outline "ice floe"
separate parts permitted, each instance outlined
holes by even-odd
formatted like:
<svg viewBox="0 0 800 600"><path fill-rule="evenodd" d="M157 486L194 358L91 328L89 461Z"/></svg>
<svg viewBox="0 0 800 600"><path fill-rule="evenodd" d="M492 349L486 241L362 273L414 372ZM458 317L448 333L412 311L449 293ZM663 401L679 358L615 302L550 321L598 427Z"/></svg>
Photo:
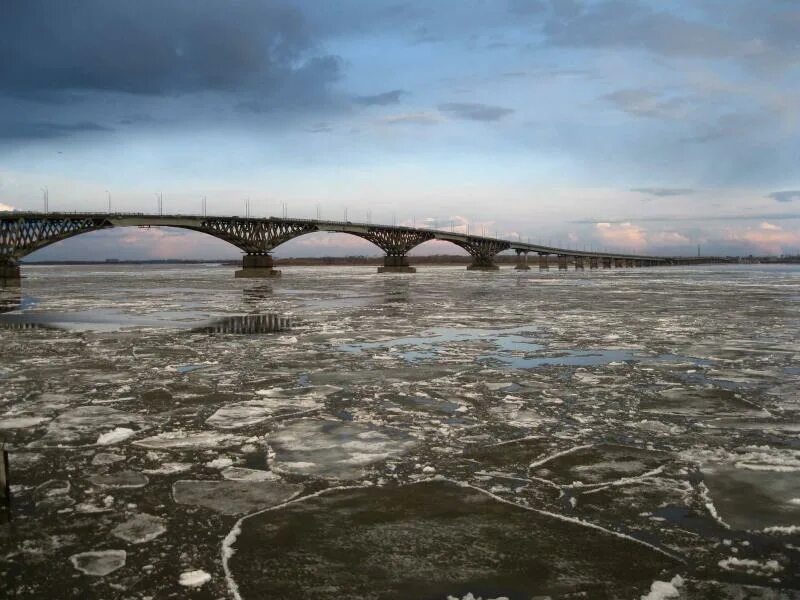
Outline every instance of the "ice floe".
<svg viewBox="0 0 800 600"><path fill-rule="evenodd" d="M275 459L272 467L275 471L317 476L332 479L354 479L360 477L367 466L408 451L416 445L417 441L402 431L390 428L320 419L300 419L270 434L266 440L275 453Z"/></svg>
<svg viewBox="0 0 800 600"><path fill-rule="evenodd" d="M680 588L683 587L684 581L680 575L676 575L669 582L657 580L652 583L648 595L641 596L641 600L666 600L672 598L680 598Z"/></svg>
<svg viewBox="0 0 800 600"><path fill-rule="evenodd" d="M111 531L113 535L130 543L135 544L142 544L154 540L166 531L165 521L160 517L143 513L134 516L116 527Z"/></svg>
<svg viewBox="0 0 800 600"><path fill-rule="evenodd" d="M137 471L124 470L104 475L96 475L89 478L89 481L94 485L104 488L137 488L144 487L149 481L145 475Z"/></svg>
<svg viewBox="0 0 800 600"><path fill-rule="evenodd" d="M87 575L101 577L109 574L124 566L126 562L126 552L123 550L102 550L79 553L69 557L75 569Z"/></svg>
<svg viewBox="0 0 800 600"><path fill-rule="evenodd" d="M30 444L32 447L65 444L94 443L101 434L111 428L131 426L141 430L148 428L154 424L154 418L124 412L107 406L81 406L62 413L50 422L44 435L38 440Z"/></svg>
<svg viewBox="0 0 800 600"><path fill-rule="evenodd" d="M209 481L201 480L179 480L173 484L173 497L176 503L204 507L228 515L247 513L283 503L300 493L302 486L276 481L242 480Z"/></svg>
<svg viewBox="0 0 800 600"><path fill-rule="evenodd" d="M203 570L193 570L181 573L179 579L179 584L185 587L196 588L201 587L211 580L211 575Z"/></svg>
<svg viewBox="0 0 800 600"><path fill-rule="evenodd" d="M110 445L119 443L133 436L136 432L132 429L124 427L118 427L110 431L99 435L96 444L99 445Z"/></svg>
<svg viewBox="0 0 800 600"><path fill-rule="evenodd" d="M192 432L179 430L166 432L132 442L138 446L154 449L177 450L199 448L208 448L227 447L240 443L245 439L240 436L209 431L200 431Z"/></svg>

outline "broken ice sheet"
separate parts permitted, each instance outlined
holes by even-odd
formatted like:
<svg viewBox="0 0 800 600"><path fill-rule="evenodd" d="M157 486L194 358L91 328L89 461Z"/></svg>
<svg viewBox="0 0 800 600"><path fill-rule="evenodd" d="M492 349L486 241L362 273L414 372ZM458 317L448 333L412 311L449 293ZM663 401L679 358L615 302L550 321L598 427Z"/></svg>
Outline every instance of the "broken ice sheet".
<svg viewBox="0 0 800 600"><path fill-rule="evenodd" d="M64 412L50 422L44 435L38 440L28 445L32 447L51 446L62 444L92 444L98 442L98 437L110 430L120 427L138 431L149 428L158 421L154 418L128 413L105 406L82 406Z"/></svg>
<svg viewBox="0 0 800 600"><path fill-rule="evenodd" d="M331 386L319 386L302 388L298 390L284 390L279 388L256 391L258 398L226 405L218 409L212 416L207 419L206 423L219 429L233 429L245 427L261 423L273 417L291 414L307 412L321 408L324 398L338 389Z"/></svg>
<svg viewBox="0 0 800 600"><path fill-rule="evenodd" d="M551 457L534 462L534 473L538 476L545 478L562 485L582 485L607 483L622 479L640 476L656 469L668 461L669 457L666 453L633 447L611 444L600 444L588 447L581 447L555 454Z"/></svg>
<svg viewBox="0 0 800 600"><path fill-rule="evenodd" d="M477 490L448 482L430 482L411 485L339 490L306 499L245 520L230 549L229 568L243 598L280 598L285 600L341 597L341 590L347 590L346 596L391 599L462 597L473 591L489 598L573 597L592 598L638 598L664 568L674 568L677 562L641 544L606 533L502 503ZM320 589L338 591L319 594Z"/></svg>
<svg viewBox="0 0 800 600"><path fill-rule="evenodd" d="M416 440L403 431L391 428L321 419L301 419L271 433L266 440L275 453L274 470L333 479L356 479L364 475L364 467L408 451L416 445Z"/></svg>
<svg viewBox="0 0 800 600"><path fill-rule="evenodd" d="M280 504L294 497L302 490L302 486L277 481L239 480L214 481L198 480L179 480L173 484L173 497L176 503L204 507L226 515L232 515L248 513Z"/></svg>
<svg viewBox="0 0 800 600"><path fill-rule="evenodd" d="M800 478L797 471L767 470L757 470L738 465L725 465L708 463L701 466L704 480L719 517L727 524L736 529L759 529L788 527L800 524Z"/></svg>

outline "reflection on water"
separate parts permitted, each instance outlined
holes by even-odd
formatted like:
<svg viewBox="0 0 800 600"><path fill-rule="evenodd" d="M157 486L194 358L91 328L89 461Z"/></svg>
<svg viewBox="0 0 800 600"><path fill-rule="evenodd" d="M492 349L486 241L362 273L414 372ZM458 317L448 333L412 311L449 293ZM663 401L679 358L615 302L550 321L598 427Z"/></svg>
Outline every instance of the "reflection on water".
<svg viewBox="0 0 800 600"><path fill-rule="evenodd" d="M265 314L257 314L231 317L213 321L206 325L192 330L195 332L203 333L226 334L255 334L279 332L291 329L292 322L290 318L271 313Z"/></svg>
<svg viewBox="0 0 800 600"><path fill-rule="evenodd" d="M0 291L0 314L17 310L21 307L23 300L22 295L16 290L8 290L4 289Z"/></svg>
<svg viewBox="0 0 800 600"><path fill-rule="evenodd" d="M267 284L256 285L258 286L247 287L242 290L242 299L245 304L258 304L270 297L273 293L272 285Z"/></svg>

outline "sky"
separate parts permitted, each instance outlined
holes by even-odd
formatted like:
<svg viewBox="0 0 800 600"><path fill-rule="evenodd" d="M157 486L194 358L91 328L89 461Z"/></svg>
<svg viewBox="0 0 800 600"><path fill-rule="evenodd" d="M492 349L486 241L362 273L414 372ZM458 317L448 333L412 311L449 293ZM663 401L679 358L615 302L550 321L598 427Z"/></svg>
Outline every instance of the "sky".
<svg viewBox="0 0 800 600"><path fill-rule="evenodd" d="M160 192L166 213L199 213L204 196L210 214L243 215L249 198L251 215L343 219L457 229L576 248L609 249L666 255L800 253L800 4L794 0L446 0L406 2L402 0L136 0L4 0L0 5L0 209L41 210L44 187L48 189L50 210L106 211L110 199L114 211L155 212ZM230 258L241 252L204 234L170 229L120 229L79 236L32 254L29 259L146 258ZM379 255L377 247L350 235L315 233L277 248L275 256ZM459 253L451 243L427 242L416 253Z"/></svg>

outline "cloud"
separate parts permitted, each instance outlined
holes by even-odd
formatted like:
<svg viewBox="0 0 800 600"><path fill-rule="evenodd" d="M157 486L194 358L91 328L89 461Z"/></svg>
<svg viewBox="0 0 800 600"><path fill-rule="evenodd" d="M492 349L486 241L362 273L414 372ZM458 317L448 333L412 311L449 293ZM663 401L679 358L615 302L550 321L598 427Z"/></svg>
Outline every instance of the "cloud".
<svg viewBox="0 0 800 600"><path fill-rule="evenodd" d="M0 212L13 211L16 209L13 206L2 203L0 203Z"/></svg>
<svg viewBox="0 0 800 600"><path fill-rule="evenodd" d="M703 143L736 138L737 144L741 146L742 142L774 127L777 114L769 112L749 113L734 112L720 115L715 120L705 127L705 132L697 135L685 138L681 141L695 143Z"/></svg>
<svg viewBox="0 0 800 600"><path fill-rule="evenodd" d="M796 200L800 200L800 190L787 190L783 191L772 192L766 196L779 202L785 203L790 202Z"/></svg>
<svg viewBox="0 0 800 600"><path fill-rule="evenodd" d="M354 97L354 101L358 104L369 106L384 106L398 103L403 95L408 94L403 90L397 89L378 94Z"/></svg>
<svg viewBox="0 0 800 600"><path fill-rule="evenodd" d="M617 48L626 47L643 49L659 55L674 56L725 58L743 53L743 49L736 38L727 31L712 25L697 21L693 21L665 11L657 11L643 4L620 0L610 0L590 4L584 3L581 10L574 10L571 14L550 20L545 27L545 32L551 44L580 47L602 47Z"/></svg>
<svg viewBox="0 0 800 600"><path fill-rule="evenodd" d="M0 27L0 71L1 91L8 93L99 90L137 94L175 94L211 90L272 89L300 75L314 57L312 44L301 13L274 1L220 3L208 0L138 0L134 3L99 0L86 0L74 5L55 0L6 0Z"/></svg>
<svg viewBox="0 0 800 600"><path fill-rule="evenodd" d="M406 124L417 125L432 125L441 121L441 118L436 114L425 112L417 112L413 113L406 113L386 116L378 119L378 122L387 125L402 125Z"/></svg>
<svg viewBox="0 0 800 600"><path fill-rule="evenodd" d="M74 123L30 122L13 122L7 123L0 122L0 139L51 139L64 137L79 133L96 132L106 132L113 131L112 129L89 121Z"/></svg>
<svg viewBox="0 0 800 600"><path fill-rule="evenodd" d="M687 99L679 97L664 98L658 93L644 89L622 89L602 97L612 103L619 109L634 116L669 120L682 119L686 117L688 113L689 104Z"/></svg>
<svg viewBox="0 0 800 600"><path fill-rule="evenodd" d="M663 231L647 235L649 245L666 246L685 246L691 243L690 238L684 234L676 231Z"/></svg>
<svg viewBox="0 0 800 600"><path fill-rule="evenodd" d="M652 188L631 188L631 191L651 196L663 197L678 196L694 193L694 190L689 188L679 188L657 187Z"/></svg>
<svg viewBox="0 0 800 600"><path fill-rule="evenodd" d="M743 232L730 234L731 241L744 241L756 248L758 252L768 254L778 254L795 251L800 245L800 231L788 231L777 225L767 222L763 222L757 227L748 229Z"/></svg>
<svg viewBox="0 0 800 600"><path fill-rule="evenodd" d="M601 222L595 224L595 231L603 243L609 246L641 250L647 245L647 241L645 231L641 228L629 222L619 223Z"/></svg>
<svg viewBox="0 0 800 600"><path fill-rule="evenodd" d="M469 120L490 122L499 120L513 113L515 110L502 107L478 103L445 103L438 106L439 110L449 113L458 118Z"/></svg>

